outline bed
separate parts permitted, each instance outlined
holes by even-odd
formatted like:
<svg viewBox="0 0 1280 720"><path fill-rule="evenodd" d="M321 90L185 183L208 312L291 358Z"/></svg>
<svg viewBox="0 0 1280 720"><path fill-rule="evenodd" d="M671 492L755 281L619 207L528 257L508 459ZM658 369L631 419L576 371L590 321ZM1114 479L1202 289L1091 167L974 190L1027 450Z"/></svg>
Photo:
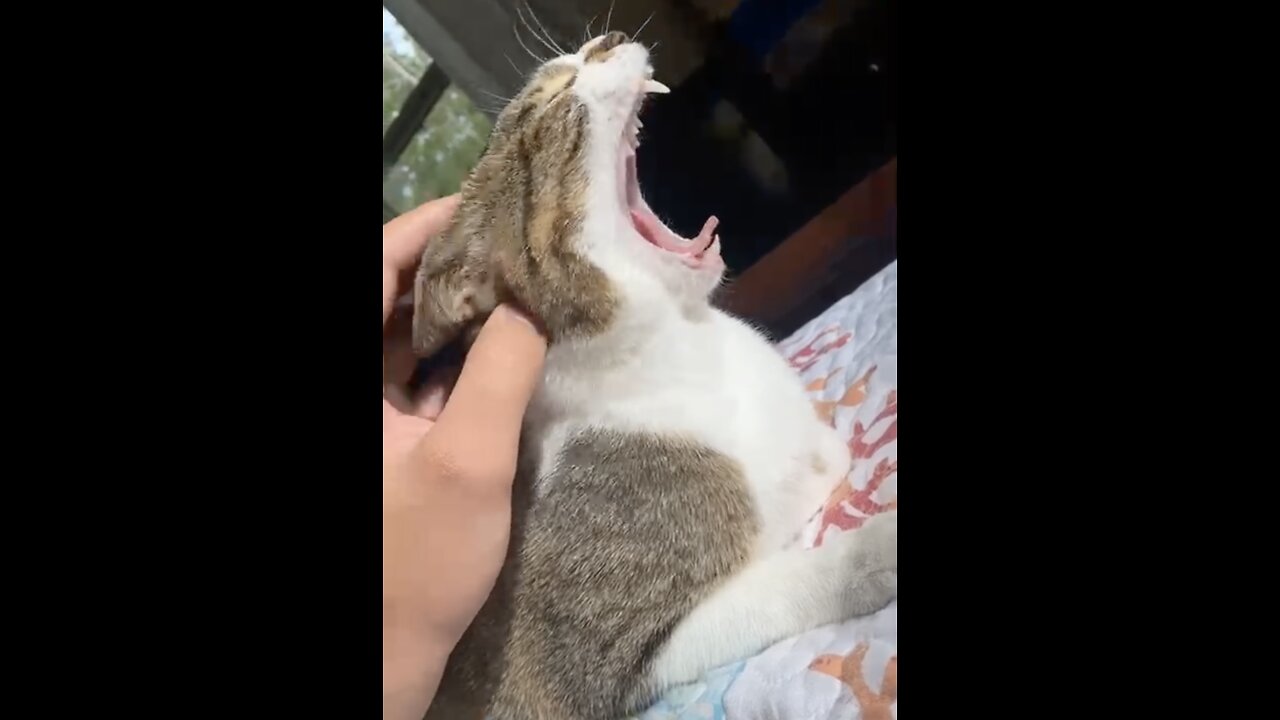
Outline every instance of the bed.
<svg viewBox="0 0 1280 720"><path fill-rule="evenodd" d="M834 487L823 506L815 508L803 535L807 548L819 545L836 533L854 530L871 516L897 506L896 260L788 336L777 347L803 377L817 412L835 426L847 440L854 461L849 474ZM819 628L781 641L752 658L713 670L699 682L671 690L636 720L896 720L897 601L877 614Z"/></svg>

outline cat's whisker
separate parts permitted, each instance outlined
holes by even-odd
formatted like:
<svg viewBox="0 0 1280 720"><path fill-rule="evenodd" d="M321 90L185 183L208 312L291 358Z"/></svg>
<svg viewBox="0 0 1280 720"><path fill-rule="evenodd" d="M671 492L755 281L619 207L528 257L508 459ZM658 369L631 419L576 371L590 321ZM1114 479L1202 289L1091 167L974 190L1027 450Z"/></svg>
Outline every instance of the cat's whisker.
<svg viewBox="0 0 1280 720"><path fill-rule="evenodd" d="M560 55L567 54L558 44L537 16L528 0L526 0L525 5L530 15L541 30L547 40L543 40L544 45L548 45L548 48Z"/></svg>
<svg viewBox="0 0 1280 720"><path fill-rule="evenodd" d="M514 98L514 96L510 97L504 97L498 94L490 92L486 90L480 89L480 91L491 98L499 101L504 106L510 103Z"/></svg>
<svg viewBox="0 0 1280 720"><path fill-rule="evenodd" d="M594 21L598 18L598 14L595 15L587 22L582 42L584 43L590 40L592 36L591 33L591 28Z"/></svg>
<svg viewBox="0 0 1280 720"><path fill-rule="evenodd" d="M516 4L515 8L519 18L524 25L538 42L554 53L559 53L550 43L539 34L537 30L533 27L525 16L519 4Z"/></svg>
<svg viewBox="0 0 1280 720"><path fill-rule="evenodd" d="M546 60L540 57L529 48L522 38L518 29L518 25L513 25L513 32L518 42L526 51L538 64L542 64L546 62Z"/></svg>
<svg viewBox="0 0 1280 720"><path fill-rule="evenodd" d="M503 55L511 66L515 71L519 77L523 78L525 74L525 71L521 70L508 55L504 51Z"/></svg>
<svg viewBox="0 0 1280 720"><path fill-rule="evenodd" d="M615 0L611 0L607 16L605 21L605 25L604 34L608 34L611 20L612 10L613 12Z"/></svg>
<svg viewBox="0 0 1280 720"><path fill-rule="evenodd" d="M653 17L656 10L653 10L648 17L636 32L632 36L633 40L637 38Z"/></svg>

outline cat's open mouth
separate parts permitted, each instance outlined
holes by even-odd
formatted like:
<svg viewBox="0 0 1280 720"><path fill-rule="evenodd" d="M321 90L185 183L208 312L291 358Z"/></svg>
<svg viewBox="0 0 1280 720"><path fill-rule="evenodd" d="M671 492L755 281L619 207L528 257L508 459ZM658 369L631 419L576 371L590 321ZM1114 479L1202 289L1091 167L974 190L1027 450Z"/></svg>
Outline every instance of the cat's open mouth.
<svg viewBox="0 0 1280 720"><path fill-rule="evenodd" d="M641 194L638 182L636 166L636 154L639 144L638 134L641 126L638 115L645 94L649 92L667 92L666 87L651 80L646 80L630 117L624 128L620 144L619 174L623 202L629 213L631 223L642 238L657 248L675 254L688 265L699 268L706 260L719 257L719 238L714 233L719 220L714 216L709 217L696 237L684 238L671 231L652 211Z"/></svg>

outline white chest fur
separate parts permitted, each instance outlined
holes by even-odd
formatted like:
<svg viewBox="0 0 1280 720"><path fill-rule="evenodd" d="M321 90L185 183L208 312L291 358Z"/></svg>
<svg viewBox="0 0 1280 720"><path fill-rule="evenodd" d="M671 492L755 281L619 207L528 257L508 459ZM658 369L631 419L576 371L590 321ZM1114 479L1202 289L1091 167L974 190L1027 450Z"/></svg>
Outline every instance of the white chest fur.
<svg viewBox="0 0 1280 720"><path fill-rule="evenodd" d="M527 420L530 437L540 448L538 477L545 477L566 440L585 428L596 428L689 437L739 462L762 519L762 545L777 548L793 536L848 464L848 452L834 431L819 420L804 392L798 376L763 336L741 321L715 309L690 315L673 306L659 315L649 308L642 319L624 317L607 334L579 343L556 346L550 351L544 383L535 397Z"/></svg>

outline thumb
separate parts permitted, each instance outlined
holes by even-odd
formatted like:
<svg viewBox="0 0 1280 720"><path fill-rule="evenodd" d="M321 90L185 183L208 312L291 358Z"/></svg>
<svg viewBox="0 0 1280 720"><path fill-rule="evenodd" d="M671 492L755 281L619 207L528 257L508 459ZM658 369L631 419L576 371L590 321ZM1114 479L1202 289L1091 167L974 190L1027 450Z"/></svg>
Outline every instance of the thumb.
<svg viewBox="0 0 1280 720"><path fill-rule="evenodd" d="M510 453L514 459L523 417L528 404L541 379L546 351L546 340L530 321L513 308L504 305L498 307L488 318L467 355L459 377L443 410L429 436L447 447L460 458Z"/></svg>

